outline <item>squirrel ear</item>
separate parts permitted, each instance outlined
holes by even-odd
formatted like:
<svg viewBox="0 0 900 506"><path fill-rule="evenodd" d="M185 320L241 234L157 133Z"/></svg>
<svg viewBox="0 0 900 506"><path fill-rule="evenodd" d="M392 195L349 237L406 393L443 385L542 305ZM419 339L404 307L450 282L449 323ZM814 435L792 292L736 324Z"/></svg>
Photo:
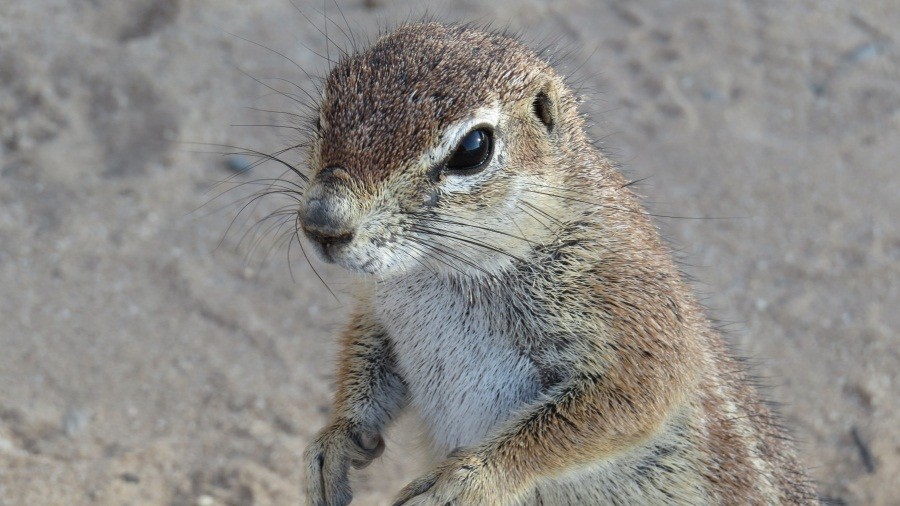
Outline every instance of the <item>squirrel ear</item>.
<svg viewBox="0 0 900 506"><path fill-rule="evenodd" d="M534 97L532 104L532 110L535 115L545 126L548 132L552 132L557 121L558 115L558 107L557 96L551 82L547 82Z"/></svg>

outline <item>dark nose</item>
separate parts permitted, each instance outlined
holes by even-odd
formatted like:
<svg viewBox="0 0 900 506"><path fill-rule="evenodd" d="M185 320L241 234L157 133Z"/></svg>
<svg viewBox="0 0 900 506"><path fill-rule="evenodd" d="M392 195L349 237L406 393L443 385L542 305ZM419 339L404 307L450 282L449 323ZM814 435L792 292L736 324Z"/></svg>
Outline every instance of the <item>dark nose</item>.
<svg viewBox="0 0 900 506"><path fill-rule="evenodd" d="M318 243L327 250L329 246L337 246L349 243L353 238L353 230L339 219L337 218L338 214L332 209L325 199L312 199L307 203L306 208L301 220L302 227L306 236L310 239Z"/></svg>

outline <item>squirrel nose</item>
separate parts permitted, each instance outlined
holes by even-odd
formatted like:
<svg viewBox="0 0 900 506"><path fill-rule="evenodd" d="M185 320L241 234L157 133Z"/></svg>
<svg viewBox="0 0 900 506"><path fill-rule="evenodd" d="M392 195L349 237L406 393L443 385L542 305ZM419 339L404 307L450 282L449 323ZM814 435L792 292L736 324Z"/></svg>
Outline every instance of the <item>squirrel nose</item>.
<svg viewBox="0 0 900 506"><path fill-rule="evenodd" d="M304 213L301 217L301 222L304 233L309 239L319 243L325 250L330 246L338 246L346 244L352 241L354 234L352 228L341 220L338 213L323 198L316 198L307 202Z"/></svg>

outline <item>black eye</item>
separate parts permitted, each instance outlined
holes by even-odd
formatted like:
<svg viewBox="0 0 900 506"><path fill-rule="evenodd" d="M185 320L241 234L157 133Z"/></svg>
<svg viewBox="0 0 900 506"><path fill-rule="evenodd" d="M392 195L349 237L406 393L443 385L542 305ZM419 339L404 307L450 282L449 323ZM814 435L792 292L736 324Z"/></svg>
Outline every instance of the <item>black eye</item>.
<svg viewBox="0 0 900 506"><path fill-rule="evenodd" d="M445 164L446 171L464 175L468 175L476 173L486 167L491 157L493 149L493 141L492 132L488 129L484 128L480 128L472 131L465 135L456 149Z"/></svg>

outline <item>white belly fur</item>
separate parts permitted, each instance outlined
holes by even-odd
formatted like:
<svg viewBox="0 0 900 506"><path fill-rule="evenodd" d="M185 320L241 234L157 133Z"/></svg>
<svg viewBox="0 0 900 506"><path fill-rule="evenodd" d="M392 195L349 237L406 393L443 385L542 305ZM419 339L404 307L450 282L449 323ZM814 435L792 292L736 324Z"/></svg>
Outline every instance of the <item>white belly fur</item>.
<svg viewBox="0 0 900 506"><path fill-rule="evenodd" d="M450 289L434 278L424 277L385 282L378 288L375 300L375 314L391 338L400 371L408 385L411 405L421 416L436 457L443 456L457 448L470 446L483 440L493 427L507 420L512 412L538 395L540 386L539 378L533 364L516 349L510 337L496 334L488 325L489 319L501 316L488 313L486 304L470 303L468 310L465 298L457 291Z"/></svg>

